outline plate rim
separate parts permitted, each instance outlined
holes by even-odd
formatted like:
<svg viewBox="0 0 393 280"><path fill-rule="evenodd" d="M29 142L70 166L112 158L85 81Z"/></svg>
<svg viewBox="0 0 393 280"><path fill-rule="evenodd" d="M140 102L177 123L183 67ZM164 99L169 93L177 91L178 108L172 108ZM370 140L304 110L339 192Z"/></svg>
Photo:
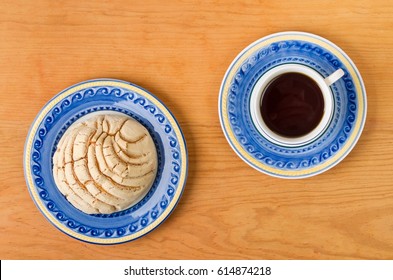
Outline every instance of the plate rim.
<svg viewBox="0 0 393 280"><path fill-rule="evenodd" d="M250 166L258 171L276 178L291 179L299 179L312 177L325 172L331 169L343 160L353 149L356 145L363 131L366 122L367 112L367 97L365 85L360 73L355 64L347 54L342 49L332 42L325 38L312 33L300 31L284 31L271 34L258 39L241 50L228 67L222 80L218 97L218 112L221 127L225 137L230 146L240 158ZM348 138L355 137L339 149L337 154L332 156L332 160L317 164L314 168L321 168L315 171L309 171L313 169L296 170L290 171L268 166L262 168L255 163L259 162L251 156L239 143L236 137L231 137L226 124L229 122L226 118L224 121L223 111L227 111L223 107L223 98L226 93L225 89L230 83L233 77L228 77L238 62L240 66L250 56L244 56L249 52L251 56L254 51L273 43L290 40L301 40L313 43L319 46L323 43L326 44L323 47L333 53L351 71L349 71L354 80L356 91L356 95L362 106L359 110L362 114L360 119L354 124L355 129ZM345 58L346 64L341 57ZM262 47L258 45L265 43ZM345 147L345 151L340 152Z"/></svg>
<svg viewBox="0 0 393 280"><path fill-rule="evenodd" d="M71 85L57 93L48 101L45 104L36 115L29 128L24 145L23 162L24 176L29 193L35 205L45 218L56 228L63 233L77 240L93 244L104 245L110 245L119 244L135 240L149 233L159 227L172 213L178 204L184 191L188 175L188 151L184 134L176 118L166 105L156 96L149 91L138 85L124 80L109 78L97 78L87 80ZM74 231L60 223L54 216L49 213L39 196L35 182L32 178L31 161L32 160L31 153L34 137L38 132L38 128L49 111L67 97L81 90L96 86L117 86L137 93L146 98L153 104L158 107L167 118L173 128L178 141L180 155L182 159L181 170L177 187L172 199L161 215L150 224L131 234L119 237L103 238L89 236Z"/></svg>

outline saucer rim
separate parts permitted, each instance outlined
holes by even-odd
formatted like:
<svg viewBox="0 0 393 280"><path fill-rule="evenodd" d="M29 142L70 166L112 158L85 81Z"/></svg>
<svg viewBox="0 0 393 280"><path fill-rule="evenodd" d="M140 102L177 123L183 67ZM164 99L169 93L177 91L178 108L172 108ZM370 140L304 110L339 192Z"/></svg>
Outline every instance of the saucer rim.
<svg viewBox="0 0 393 280"><path fill-rule="evenodd" d="M285 31L268 35L255 41L242 50L231 63L226 72L221 83L218 100L218 110L221 127L228 142L231 147L240 158L253 168L268 175L279 178L292 179L298 179L311 177L322 173L332 168L342 161L353 149L356 145L363 131L365 125L367 113L367 97L364 83L360 73L355 64L341 48L325 38L311 33L298 31ZM357 116L358 118L346 144L340 148L338 152L325 162L317 164L310 168L299 170L286 170L279 168L266 165L252 157L241 145L232 132L229 123L227 112L226 103L228 99L228 89L230 84L234 77L233 73L239 68L235 65L240 65L255 51L270 44L293 39L294 40L300 40L318 45L328 50L337 56L337 57L348 69L353 79L359 104Z"/></svg>

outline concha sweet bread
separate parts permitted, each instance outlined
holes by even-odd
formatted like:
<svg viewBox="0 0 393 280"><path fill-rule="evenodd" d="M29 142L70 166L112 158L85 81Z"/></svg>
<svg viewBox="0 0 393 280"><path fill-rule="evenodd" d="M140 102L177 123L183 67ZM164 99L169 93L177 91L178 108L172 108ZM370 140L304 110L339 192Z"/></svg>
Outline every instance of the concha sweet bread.
<svg viewBox="0 0 393 280"><path fill-rule="evenodd" d="M82 122L76 123L70 126L60 140L53 158L53 177L59 190L73 206L88 214L102 213L107 214L123 210L140 200L148 191L153 183L156 175L158 162L156 148L150 134L145 127L135 120L124 115L107 114L93 116Z"/></svg>

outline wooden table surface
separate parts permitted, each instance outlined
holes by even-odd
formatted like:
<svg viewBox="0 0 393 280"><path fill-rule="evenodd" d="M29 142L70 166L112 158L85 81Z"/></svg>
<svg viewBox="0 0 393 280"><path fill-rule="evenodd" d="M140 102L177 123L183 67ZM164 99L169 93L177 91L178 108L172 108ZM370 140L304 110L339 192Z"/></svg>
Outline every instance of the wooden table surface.
<svg viewBox="0 0 393 280"><path fill-rule="evenodd" d="M393 79L391 65L393 58L393 2L384 0L316 1L58 1L30 1L0 0L0 27L0 259L393 259ZM187 141L189 154L189 174L185 191L178 206L166 222L149 234L135 241L113 246L92 245L75 240L57 230L40 213L30 197L24 179L22 161L24 144L29 127L36 115L49 99L63 89L80 81L100 77L116 78L133 82L153 92L169 107L181 125ZM251 168L236 155L227 142L220 127L217 106L219 88L226 69L237 54L250 43L271 33L290 30L306 31L325 37L340 46L354 61L363 77L368 94L368 114L365 129L356 147L343 162L323 174L304 180L286 180L269 177Z"/></svg>

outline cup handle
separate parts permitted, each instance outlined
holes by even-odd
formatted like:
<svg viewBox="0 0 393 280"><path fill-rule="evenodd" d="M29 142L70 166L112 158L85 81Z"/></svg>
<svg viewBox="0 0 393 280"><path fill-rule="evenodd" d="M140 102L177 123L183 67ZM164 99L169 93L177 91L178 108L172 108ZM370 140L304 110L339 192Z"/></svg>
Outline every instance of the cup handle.
<svg viewBox="0 0 393 280"><path fill-rule="evenodd" d="M345 73L341 68L337 70L326 78L324 79L326 84L329 86L331 85L341 78Z"/></svg>

